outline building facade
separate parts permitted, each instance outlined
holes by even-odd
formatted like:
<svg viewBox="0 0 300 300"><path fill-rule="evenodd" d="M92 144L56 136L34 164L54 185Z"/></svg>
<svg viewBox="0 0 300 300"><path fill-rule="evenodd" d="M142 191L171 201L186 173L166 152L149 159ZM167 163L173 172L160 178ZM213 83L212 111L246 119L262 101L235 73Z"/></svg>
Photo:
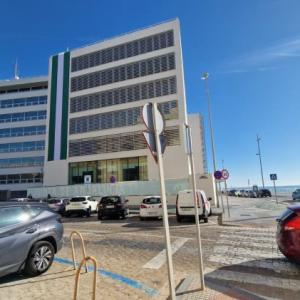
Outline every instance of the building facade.
<svg viewBox="0 0 300 300"><path fill-rule="evenodd" d="M82 184L85 176L89 175L92 183L106 183L113 182L158 180L157 165L148 149L142 133L145 128L141 116L142 106L148 102L157 102L166 120L166 130L167 146L164 155L165 175L167 179L187 178L189 173L187 157L185 151L183 126L188 121L187 117L181 43L179 21L175 20L107 40L85 47L61 53L50 58L49 69L49 82L46 147L44 185L48 186ZM203 159L199 158L196 167L196 173L204 173ZM197 135L200 144L201 135ZM196 155L202 155L200 151Z"/></svg>
<svg viewBox="0 0 300 300"><path fill-rule="evenodd" d="M43 168L45 156L45 142L46 126L47 104L47 95L48 77L38 77L27 79L0 81L0 190L11 190L11 197L22 197L26 196L27 188L42 186L43 182Z"/></svg>

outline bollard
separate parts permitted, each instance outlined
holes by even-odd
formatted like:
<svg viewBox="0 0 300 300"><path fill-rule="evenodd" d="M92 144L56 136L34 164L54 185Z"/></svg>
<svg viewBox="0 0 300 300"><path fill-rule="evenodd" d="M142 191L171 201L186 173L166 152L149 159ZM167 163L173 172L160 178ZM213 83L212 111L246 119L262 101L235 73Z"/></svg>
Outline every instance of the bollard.
<svg viewBox="0 0 300 300"><path fill-rule="evenodd" d="M86 267L86 261L91 260L93 263L94 267L93 286L93 291L92 300L96 300L96 287L97 269L97 261L94 257L90 256L83 258L78 269L77 270L75 280L74 296L73 300L77 300L78 286L79 284L80 272L83 265L84 263Z"/></svg>
<svg viewBox="0 0 300 300"><path fill-rule="evenodd" d="M70 235L71 244L72 250L72 254L74 270L76 270L76 262L75 251L74 247L73 236L75 235L79 236L79 237L81 241L81 245L83 256L83 258L86 258L86 254L84 240L80 232L76 231L73 231ZM87 265L85 260L85 269L87 273Z"/></svg>

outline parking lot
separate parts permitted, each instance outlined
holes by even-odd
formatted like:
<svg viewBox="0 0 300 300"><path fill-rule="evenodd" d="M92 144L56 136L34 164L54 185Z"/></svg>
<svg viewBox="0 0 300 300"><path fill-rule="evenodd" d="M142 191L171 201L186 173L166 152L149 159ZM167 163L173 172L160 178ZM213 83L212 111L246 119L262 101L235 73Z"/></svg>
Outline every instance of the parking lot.
<svg viewBox="0 0 300 300"><path fill-rule="evenodd" d="M165 253L164 232L161 220L140 221L137 214L131 213L130 217L125 220L108 220L98 221L95 214L89 218L81 217L63 218L65 230L65 244L62 250L58 253L52 268L44 275L30 279L15 275L4 278L0 283L0 299L72 299L75 279L72 264L71 246L69 237L71 232L75 230L80 231L85 239L87 254L95 257L98 261L97 284L97 299L166 299L168 295L168 282ZM270 207L262 206L261 211L256 209L260 223L253 221L253 216L246 218L245 213L252 204L249 199L235 199L231 198L232 220L226 220L225 226L218 226L216 217L211 217L208 224L201 223L203 254L207 285L210 289L214 285L231 287L231 294L226 296L232 299L241 299L243 292L280 299L298 299L300 295L300 267L291 264L277 251L275 239L275 221L271 215L282 209L283 205L274 212ZM198 278L198 262L195 226L192 220L186 220L181 223L177 223L175 215L170 215L170 227L174 267L177 287L187 277ZM90 299L92 288L92 273L82 273L79 290L79 299ZM181 299L203 299L198 291L193 298L189 298L193 294L184 294ZM76 240L75 244L79 261L81 257L80 245ZM237 292L232 295L233 287ZM238 221L238 214L242 216Z"/></svg>

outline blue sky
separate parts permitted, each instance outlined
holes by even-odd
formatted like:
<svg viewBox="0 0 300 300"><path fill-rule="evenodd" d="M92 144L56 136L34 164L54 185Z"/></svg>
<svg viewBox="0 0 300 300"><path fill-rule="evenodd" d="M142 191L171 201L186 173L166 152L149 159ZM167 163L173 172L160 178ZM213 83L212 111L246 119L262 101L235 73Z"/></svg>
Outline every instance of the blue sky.
<svg viewBox="0 0 300 300"><path fill-rule="evenodd" d="M278 173L278 185L300 184L299 152L300 144L300 2L296 0L253 0L249 1L231 0L190 0L186 1L174 0L162 0L68 1L37 1L29 0L25 1L5 0L1 2L0 37L0 79L12 78L15 59L18 58L21 77L47 74L49 56L61 51L74 48L176 17L180 18L181 26L188 112L201 112L205 117L207 145L209 164L211 170L210 142L208 133L207 110L203 83L200 79L201 72L209 72L216 146L217 161L220 167L222 158L230 172L229 185L245 186L249 178L251 184L260 184L260 177L257 153L256 134L260 135L262 139L261 147L266 184L270 184L269 173Z"/></svg>

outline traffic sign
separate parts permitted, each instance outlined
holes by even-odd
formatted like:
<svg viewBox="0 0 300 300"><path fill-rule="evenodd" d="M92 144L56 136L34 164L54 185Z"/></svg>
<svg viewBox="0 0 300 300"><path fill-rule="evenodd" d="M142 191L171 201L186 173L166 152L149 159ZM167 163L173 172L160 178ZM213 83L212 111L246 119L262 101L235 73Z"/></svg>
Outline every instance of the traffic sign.
<svg viewBox="0 0 300 300"><path fill-rule="evenodd" d="M222 172L218 170L214 172L214 175L215 179L219 180L222 179Z"/></svg>
<svg viewBox="0 0 300 300"><path fill-rule="evenodd" d="M274 180L272 181L277 180L277 174L273 173L275 174L270 174L270 180Z"/></svg>
<svg viewBox="0 0 300 300"><path fill-rule="evenodd" d="M229 178L229 173L227 169L224 169L220 172L222 172L222 177L225 181L226 180Z"/></svg>
<svg viewBox="0 0 300 300"><path fill-rule="evenodd" d="M148 103L144 105L142 112L143 121L147 128L147 130L142 132L145 139L149 149L155 160L157 163L157 148L155 135L158 134L161 148L161 153L163 154L166 148L167 141L165 135L163 134L165 127L165 121L163 116L159 109L158 109L156 104L155 107L152 103ZM156 121L154 125L154 116L156 117ZM156 133L155 131L156 128Z"/></svg>

